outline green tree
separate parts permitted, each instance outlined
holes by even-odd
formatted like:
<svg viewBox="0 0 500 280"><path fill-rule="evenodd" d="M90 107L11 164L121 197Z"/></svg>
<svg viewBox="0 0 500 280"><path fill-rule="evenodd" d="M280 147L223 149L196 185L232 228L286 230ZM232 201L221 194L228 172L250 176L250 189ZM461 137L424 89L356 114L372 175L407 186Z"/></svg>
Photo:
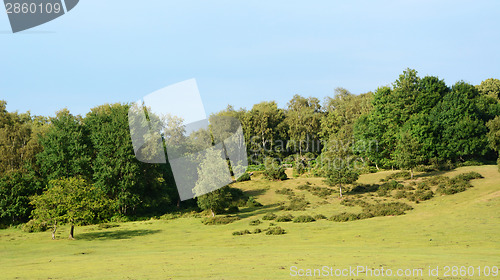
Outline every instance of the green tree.
<svg viewBox="0 0 500 280"><path fill-rule="evenodd" d="M91 160L91 156L93 153L92 147L90 143L89 134L86 126L84 126L82 117L72 115L66 108L56 113L56 117L50 119L50 125L47 132L40 140L41 145L43 149L37 156L38 163L42 174L48 180L78 176L82 176L87 179L92 179Z"/></svg>
<svg viewBox="0 0 500 280"><path fill-rule="evenodd" d="M201 161L198 171L198 179L192 192L197 196L197 202L199 207L204 210L210 210L212 216L222 212L231 200L231 194L227 187L221 187L227 184L230 177L228 170L228 166L226 162L222 157L221 152L215 149L211 148L206 151L205 158Z"/></svg>
<svg viewBox="0 0 500 280"><path fill-rule="evenodd" d="M68 223L71 225L69 234L69 238L74 239L74 229L75 225L83 225L105 220L109 215L109 205L110 201L106 199L105 193L101 189L89 184L85 179L72 177L49 181L47 189L42 195L33 197L31 203L35 208L32 213L34 219L53 225L52 238L54 240L58 224L63 223Z"/></svg>
<svg viewBox="0 0 500 280"><path fill-rule="evenodd" d="M494 119L490 120L487 124L489 131L487 135L490 147L496 151L498 153L500 153L500 116L496 116ZM499 173L500 171L500 155L499 155L497 161L498 167Z"/></svg>
<svg viewBox="0 0 500 280"><path fill-rule="evenodd" d="M267 157L264 161L264 163L265 169L263 173L265 178L271 180L286 180L287 176L283 167L277 159L271 157Z"/></svg>
<svg viewBox="0 0 500 280"><path fill-rule="evenodd" d="M413 180L413 171L416 166L422 162L421 149L421 145L408 131L404 131L399 134L397 145L393 155L398 166L401 168L410 170L411 178Z"/></svg>
<svg viewBox="0 0 500 280"><path fill-rule="evenodd" d="M496 100L500 100L500 80L498 79L490 78L481 82L481 84L477 86L476 87L481 94L487 95L496 99Z"/></svg>
<svg viewBox="0 0 500 280"><path fill-rule="evenodd" d="M320 103L318 99L313 97L306 98L296 94L287 104L287 108L285 121L288 128L288 135L291 141L287 148L293 147L294 153L298 152L301 157L304 152L316 152L317 153L321 150L320 146L314 151L312 150L312 142L319 146L319 136L322 115Z"/></svg>
<svg viewBox="0 0 500 280"><path fill-rule="evenodd" d="M342 198L342 189L343 185L352 184L359 178L359 172L360 166L357 165L358 159L353 152L353 145L351 141L352 138L345 134L338 134L334 137L330 137L330 140L322 155L324 173L326 178L325 181L329 186L338 186L339 188L340 197Z"/></svg>

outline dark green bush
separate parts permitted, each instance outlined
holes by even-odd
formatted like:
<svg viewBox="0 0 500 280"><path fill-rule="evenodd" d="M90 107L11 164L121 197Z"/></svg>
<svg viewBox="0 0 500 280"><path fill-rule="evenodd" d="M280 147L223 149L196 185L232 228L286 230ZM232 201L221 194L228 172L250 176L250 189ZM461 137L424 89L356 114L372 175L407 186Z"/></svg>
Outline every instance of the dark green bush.
<svg viewBox="0 0 500 280"><path fill-rule="evenodd" d="M238 182L249 181L251 180L251 178L250 174L245 172L245 173L240 176L236 181Z"/></svg>
<svg viewBox="0 0 500 280"><path fill-rule="evenodd" d="M292 221L294 217L290 214L286 214L279 216L274 220L277 222L288 222Z"/></svg>
<svg viewBox="0 0 500 280"><path fill-rule="evenodd" d="M398 199L405 198L407 195L406 191L402 190L398 190L394 196L394 198Z"/></svg>
<svg viewBox="0 0 500 280"><path fill-rule="evenodd" d="M286 231L282 228L278 226L274 227L271 227L266 230L266 235L279 235L286 234Z"/></svg>
<svg viewBox="0 0 500 280"><path fill-rule="evenodd" d="M272 213L268 213L262 217L262 220L273 220L277 217L276 214Z"/></svg>
<svg viewBox="0 0 500 280"><path fill-rule="evenodd" d="M202 223L206 225L219 225L228 224L233 222L237 220L239 220L239 218L235 216L217 216L213 217L210 217L202 219Z"/></svg>
<svg viewBox="0 0 500 280"><path fill-rule="evenodd" d="M252 196L248 198L246 205L248 207L258 207L262 206L262 204L256 201L254 197L253 198Z"/></svg>
<svg viewBox="0 0 500 280"><path fill-rule="evenodd" d="M289 205L287 206L281 207L285 210L297 211L301 211L305 210L310 203L303 197L293 197L290 201Z"/></svg>
<svg viewBox="0 0 500 280"><path fill-rule="evenodd" d="M417 190L414 195L415 195L415 200L418 201L423 201L431 199L434 195L434 193L430 190L425 191L423 190Z"/></svg>
<svg viewBox="0 0 500 280"><path fill-rule="evenodd" d="M47 224L47 223L39 221L40 220L32 220L34 219L30 220L22 226L22 230L26 232L32 233L33 232L41 232L46 231L48 227Z"/></svg>
<svg viewBox="0 0 500 280"><path fill-rule="evenodd" d="M257 234L262 232L262 230L258 228L257 228L255 229L254 230L252 233L254 234Z"/></svg>
<svg viewBox="0 0 500 280"><path fill-rule="evenodd" d="M330 221L339 222L344 222L358 220L360 219L360 215L359 214L349 213L344 212L339 214L331 216L328 220Z"/></svg>
<svg viewBox="0 0 500 280"><path fill-rule="evenodd" d="M414 209L412 207L404 203L400 202L390 202L388 203L383 203L371 204L370 206L366 207L363 208L363 212L368 213L374 216L384 216L401 215L405 214L405 211Z"/></svg>
<svg viewBox="0 0 500 280"><path fill-rule="evenodd" d="M279 194L293 196L294 194L293 190L289 188L281 188L283 189L275 190L276 195L277 194Z"/></svg>
<svg viewBox="0 0 500 280"><path fill-rule="evenodd" d="M409 171L401 171L388 175L385 179L385 181L388 181L394 179L398 179L409 180L411 177L411 175Z"/></svg>
<svg viewBox="0 0 500 280"><path fill-rule="evenodd" d="M249 223L249 225L253 226L258 225L262 223L259 219L255 219L257 220L251 220Z"/></svg>
<svg viewBox="0 0 500 280"><path fill-rule="evenodd" d="M247 229L240 231L236 231L231 234L233 235L243 235L250 234L252 233L248 230Z"/></svg>
<svg viewBox="0 0 500 280"><path fill-rule="evenodd" d="M318 214L314 216L315 221L316 220L327 219L327 217L321 214Z"/></svg>
<svg viewBox="0 0 500 280"><path fill-rule="evenodd" d="M458 175L453 179L468 181L475 179L485 178L480 174L476 172L472 171L471 172L463 173Z"/></svg>
<svg viewBox="0 0 500 280"><path fill-rule="evenodd" d="M297 189L302 190L309 190L311 186L310 187L310 182L308 185L307 183L303 185L299 185L297 188Z"/></svg>
<svg viewBox="0 0 500 280"><path fill-rule="evenodd" d="M287 174L286 176L285 170L277 160L272 158L267 158L265 161L265 169L263 173L265 178L271 180L286 180L287 178Z"/></svg>
<svg viewBox="0 0 500 280"><path fill-rule="evenodd" d="M317 221L311 216L307 215L302 215L300 216L299 216L293 219L293 222L296 223L304 223Z"/></svg>

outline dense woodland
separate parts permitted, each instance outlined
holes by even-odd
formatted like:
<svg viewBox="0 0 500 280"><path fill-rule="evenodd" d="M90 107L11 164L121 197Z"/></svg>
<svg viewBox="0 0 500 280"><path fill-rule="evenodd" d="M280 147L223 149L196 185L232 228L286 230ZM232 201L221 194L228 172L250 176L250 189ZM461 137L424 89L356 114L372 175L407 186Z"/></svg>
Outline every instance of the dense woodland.
<svg viewBox="0 0 500 280"><path fill-rule="evenodd" d="M406 69L391 86L381 86L373 92L356 95L343 88L337 88L334 95L321 102L318 98L295 95L284 108L279 108L274 101L262 102L249 109L236 110L230 106L213 116L233 116L241 122L246 142L250 169L264 169L271 179L283 179L280 165L289 163L297 176L307 172L312 176L320 176L333 185L353 183L361 172L375 172L379 169L399 168L412 170L419 166L430 166L437 169L458 165L490 163L500 159L497 154L500 149L500 79L487 79L477 86L461 81L450 86L435 76L418 77L416 70ZM7 112L5 100L0 102L0 225L13 225L27 222L31 219L56 223L89 224L103 221L164 214L182 207L203 207L204 203L196 203L196 199L180 203L174 180L168 165L142 163L135 158L130 137L128 118L129 104L107 104L94 108L84 116L74 115L65 108L52 117L33 116L29 113ZM270 165L278 166L275 176Z"/></svg>

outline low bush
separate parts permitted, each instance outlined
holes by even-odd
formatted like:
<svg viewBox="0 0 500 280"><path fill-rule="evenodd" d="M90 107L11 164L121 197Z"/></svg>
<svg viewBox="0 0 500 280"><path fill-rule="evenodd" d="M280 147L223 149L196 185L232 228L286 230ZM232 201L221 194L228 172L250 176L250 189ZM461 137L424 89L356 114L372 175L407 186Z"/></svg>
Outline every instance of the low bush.
<svg viewBox="0 0 500 280"><path fill-rule="evenodd" d="M273 158L267 158L265 161L265 169L263 173L265 178L271 180L286 180L287 178L287 174L286 176L285 170L277 160Z"/></svg>
<svg viewBox="0 0 500 280"><path fill-rule="evenodd" d="M402 190L398 190L394 196L394 198L398 199L405 198L407 195L406 191Z"/></svg>
<svg viewBox="0 0 500 280"><path fill-rule="evenodd" d="M213 217L210 217L202 219L202 223L206 225L219 225L228 224L233 222L237 220L239 220L239 218L235 216L217 216Z"/></svg>
<svg viewBox="0 0 500 280"><path fill-rule="evenodd" d="M302 190L309 190L311 186L310 187L310 182L309 184L305 184L301 185L298 186L297 189Z"/></svg>
<svg viewBox="0 0 500 280"><path fill-rule="evenodd" d="M398 179L409 180L411 177L411 175L409 171L402 171L394 173L393 173L387 176L386 177L384 181L388 181L394 179Z"/></svg>
<svg viewBox="0 0 500 280"><path fill-rule="evenodd" d="M47 223L39 221L40 220L33 220L33 219L29 221L22 226L22 230L25 232L31 233L34 232L41 232L46 231L48 227L47 224Z"/></svg>
<svg viewBox="0 0 500 280"><path fill-rule="evenodd" d="M371 204L370 206L366 207L363 208L363 212L375 216L392 216L401 215L405 214L405 211L414 209L412 207L404 203L400 202L391 202L387 203L383 203Z"/></svg>
<svg viewBox="0 0 500 280"><path fill-rule="evenodd" d="M268 213L262 217L262 220L273 220L277 217L276 214L272 213Z"/></svg>
<svg viewBox="0 0 500 280"><path fill-rule="evenodd" d="M290 201L289 205L281 207L284 210L298 211L302 211L305 210L310 203L303 197L293 197Z"/></svg>
<svg viewBox="0 0 500 280"><path fill-rule="evenodd" d="M180 213L167 213L161 216L160 217L161 220L171 220L176 219L181 217Z"/></svg>
<svg viewBox="0 0 500 280"><path fill-rule="evenodd" d="M327 219L327 217L321 214L318 214L314 216L314 219L317 220Z"/></svg>
<svg viewBox="0 0 500 280"><path fill-rule="evenodd" d="M279 216L274 220L277 222L289 222L293 220L295 218L290 214L286 214Z"/></svg>
<svg viewBox="0 0 500 280"><path fill-rule="evenodd" d="M262 205L261 203L257 202L253 196L249 197L246 203L246 206L249 207L261 207Z"/></svg>
<svg viewBox="0 0 500 280"><path fill-rule="evenodd" d="M467 181L471 181L469 180L484 178L482 175L477 172L472 171L470 172L460 174L453 178L455 179Z"/></svg>
<svg viewBox="0 0 500 280"><path fill-rule="evenodd" d="M261 233L263 231L259 228L255 228L257 229L254 229L252 233L255 234Z"/></svg>
<svg viewBox="0 0 500 280"><path fill-rule="evenodd" d="M286 231L282 228L278 226L274 227L271 227L266 230L266 235L279 235L286 234Z"/></svg>
<svg viewBox="0 0 500 280"><path fill-rule="evenodd" d="M423 201L431 199L434 195L433 191L429 190L417 190L414 195L414 200L417 201Z"/></svg>
<svg viewBox="0 0 500 280"><path fill-rule="evenodd" d="M296 223L304 223L317 221L311 216L307 215L302 215L300 216L299 216L293 219L293 222Z"/></svg>
<svg viewBox="0 0 500 280"><path fill-rule="evenodd" d="M293 190L289 188L281 188L283 189L279 189L275 191L276 194L280 194L285 195L293 196L294 194Z"/></svg>
<svg viewBox="0 0 500 280"><path fill-rule="evenodd" d="M344 222L358 220L360 219L360 215L359 214L349 213L344 212L339 214L331 216L328 220L330 221L339 222Z"/></svg>
<svg viewBox="0 0 500 280"><path fill-rule="evenodd" d="M258 225L262 223L259 219L255 219L257 220L251 220L249 223L249 225L254 226Z"/></svg>
<svg viewBox="0 0 500 280"><path fill-rule="evenodd" d="M231 234L233 235L242 235L251 234L251 232L249 230L245 229L246 230L236 231Z"/></svg>
<svg viewBox="0 0 500 280"><path fill-rule="evenodd" d="M245 173L240 176L236 181L238 182L249 181L251 180L251 178L250 174L245 172Z"/></svg>

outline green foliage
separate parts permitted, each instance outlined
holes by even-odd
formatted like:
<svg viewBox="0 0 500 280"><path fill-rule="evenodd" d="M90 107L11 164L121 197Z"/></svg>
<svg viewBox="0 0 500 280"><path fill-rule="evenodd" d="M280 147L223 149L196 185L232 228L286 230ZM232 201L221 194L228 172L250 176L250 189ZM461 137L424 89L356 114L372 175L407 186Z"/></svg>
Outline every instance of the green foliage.
<svg viewBox="0 0 500 280"><path fill-rule="evenodd" d="M481 84L477 86L476 87L480 93L494 98L498 100L500 100L500 80L492 78L490 78L481 82Z"/></svg>
<svg viewBox="0 0 500 280"><path fill-rule="evenodd" d="M249 223L249 225L254 226L258 225L262 223L259 219L254 219L256 220L251 220Z"/></svg>
<svg viewBox="0 0 500 280"><path fill-rule="evenodd" d="M237 182L250 181L251 179L251 178L250 174L245 172L246 173L244 173L236 180Z"/></svg>
<svg viewBox="0 0 500 280"><path fill-rule="evenodd" d="M419 164L423 161L421 149L421 144L407 131L400 133L394 153L395 163L401 168L410 170L410 179L413 179L413 169Z"/></svg>
<svg viewBox="0 0 500 280"><path fill-rule="evenodd" d="M81 178L65 178L50 181L47 190L41 195L33 197L31 203L35 208L32 213L33 219L52 225L60 223L69 223L73 225L83 225L95 223L106 220L110 217L110 202L106 197L102 190L93 185L91 185L85 180Z"/></svg>
<svg viewBox="0 0 500 280"><path fill-rule="evenodd" d="M246 205L248 207L261 207L262 205L262 204L255 200L256 199L252 196L248 198Z"/></svg>
<svg viewBox="0 0 500 280"><path fill-rule="evenodd" d="M237 236L239 235L243 235L250 234L252 233L250 231L246 229L247 230L236 231L231 234Z"/></svg>
<svg viewBox="0 0 500 280"><path fill-rule="evenodd" d="M22 230L29 233L36 232L42 232L47 230L48 228L47 223L31 219L33 220L30 220L22 226Z"/></svg>
<svg viewBox="0 0 500 280"><path fill-rule="evenodd" d="M222 225L231 223L240 219L236 216L217 216L213 217L207 217L203 219L202 218L202 223L206 225Z"/></svg>
<svg viewBox="0 0 500 280"><path fill-rule="evenodd" d="M294 217L290 214L284 214L280 216L279 216L274 220L277 222L288 222L292 221Z"/></svg>
<svg viewBox="0 0 500 280"><path fill-rule="evenodd" d="M266 230L266 235L281 235L286 234L286 231L282 228L278 226L274 226L276 227L271 227Z"/></svg>
<svg viewBox="0 0 500 280"><path fill-rule="evenodd" d="M351 221L358 220L361 218L360 214L358 214L342 212L342 213L331 216L328 220L330 221L339 222L346 222Z"/></svg>
<svg viewBox="0 0 500 280"><path fill-rule="evenodd" d="M305 223L312 222L316 221L316 219L309 215L300 215L302 216L295 217L293 220L294 223Z"/></svg>
<svg viewBox="0 0 500 280"><path fill-rule="evenodd" d="M303 197L304 196L299 197L296 196L291 198L289 204L286 206L282 206L281 209L289 211L289 210L294 211L302 211L306 209L310 203Z"/></svg>
<svg viewBox="0 0 500 280"><path fill-rule="evenodd" d="M276 190L275 189L275 193L278 194L287 195L291 196L295 195L295 194L292 189L288 188L284 188Z"/></svg>
<svg viewBox="0 0 500 280"><path fill-rule="evenodd" d="M363 208L363 212L369 215L378 216L384 216L401 215L405 214L405 210L406 211L414 209L410 206L404 203L400 202L390 202L388 203L382 203L372 204L368 206Z"/></svg>
<svg viewBox="0 0 500 280"><path fill-rule="evenodd" d="M327 217L322 214L318 214L313 217L316 221L317 220L327 219Z"/></svg>
<svg viewBox="0 0 500 280"><path fill-rule="evenodd" d="M276 159L272 158L266 158L265 163L265 167L264 176L266 179L273 180L286 180L287 176L283 167L279 163Z"/></svg>
<svg viewBox="0 0 500 280"><path fill-rule="evenodd" d="M262 220L274 220L277 216L276 214L272 213L268 213L262 217Z"/></svg>

